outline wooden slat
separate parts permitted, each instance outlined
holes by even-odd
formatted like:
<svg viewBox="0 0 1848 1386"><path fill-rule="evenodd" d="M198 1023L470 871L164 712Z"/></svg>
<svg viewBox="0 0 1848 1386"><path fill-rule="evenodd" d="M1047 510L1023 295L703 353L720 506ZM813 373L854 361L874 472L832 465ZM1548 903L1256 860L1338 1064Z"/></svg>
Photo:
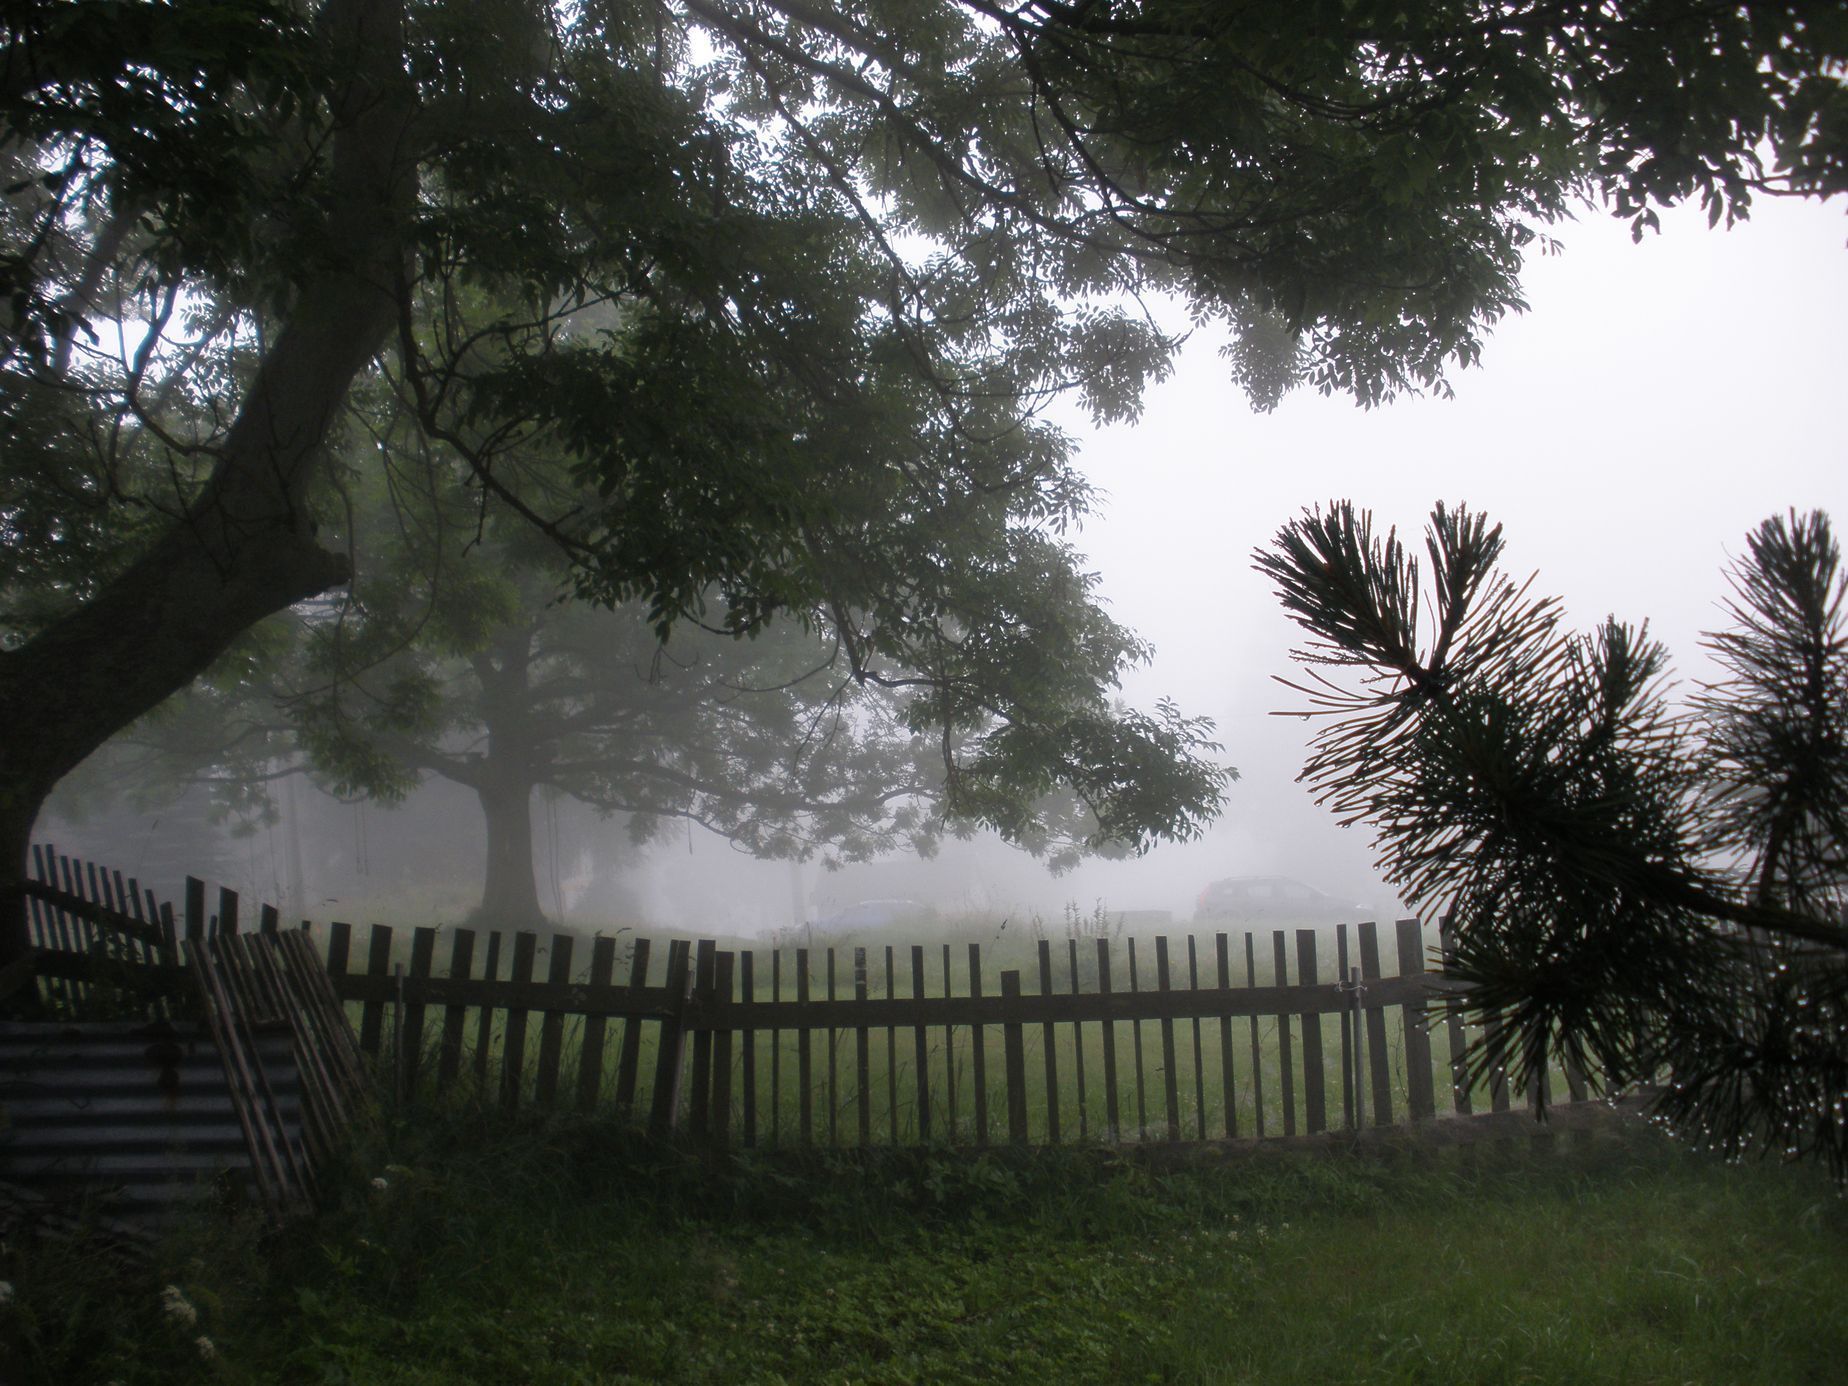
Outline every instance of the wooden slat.
<svg viewBox="0 0 1848 1386"><path fill-rule="evenodd" d="M692 1046L692 1067L687 1116L689 1136L697 1143L707 1138L710 1109L713 1032L702 1029L694 1031ZM694 981L694 998L703 1003L714 993L716 980L716 941L708 939L698 940L695 952Z"/></svg>
<svg viewBox="0 0 1848 1386"><path fill-rule="evenodd" d="M1074 1020L1072 1024L1080 1142L1088 1140L1088 1125L1086 1069L1082 1022ZM1075 936L1068 940L1070 989L1074 996L1082 994L1079 975L1078 941Z"/></svg>
<svg viewBox="0 0 1848 1386"><path fill-rule="evenodd" d="M1266 1121L1264 1102L1262 1051L1258 1017L1254 1012L1249 1019L1250 1069L1254 1100L1254 1124L1256 1138L1264 1138ZM1256 986L1254 940L1251 932L1244 934L1247 988L1253 990Z"/></svg>
<svg viewBox="0 0 1848 1386"><path fill-rule="evenodd" d="M1505 1066L1497 1064L1490 1072L1490 1093L1491 1109L1496 1112L1506 1112L1512 1109L1507 1072ZM1500 1039L1504 1024L1499 1013L1491 1011L1484 1018L1485 1046L1494 1047Z"/></svg>
<svg viewBox="0 0 1848 1386"><path fill-rule="evenodd" d="M478 1012L475 1055L473 1066L484 1101L488 1092L488 1077L492 1060L492 1037L495 1006L491 997L484 995L477 997ZM483 974L483 982L490 985L497 980L502 947L502 934L498 931L489 931Z"/></svg>
<svg viewBox="0 0 1848 1386"><path fill-rule="evenodd" d="M401 1021L402 1092L416 1093L422 1063L426 1006L417 1002L406 1003ZM429 926L418 926L413 932L410 972L411 979L429 978L433 967L436 930Z"/></svg>
<svg viewBox="0 0 1848 1386"><path fill-rule="evenodd" d="M1147 1122L1145 1091L1145 1072L1141 1026L1141 1022L1138 1018L1132 1025L1132 1043L1135 1084L1137 1130L1136 1137L1139 1141L1146 1136ZM1133 995L1139 991L1136 940L1132 937L1127 942L1130 991Z"/></svg>
<svg viewBox="0 0 1848 1386"><path fill-rule="evenodd" d="M677 1128L682 1065L684 1054L685 1023L680 1017L672 1017L661 1022L650 1116L650 1132L657 1139L664 1138ZM677 997L685 997L691 977L691 946L688 940L673 940L668 947L667 983L670 993Z"/></svg>
<svg viewBox="0 0 1848 1386"><path fill-rule="evenodd" d="M369 926L370 932L366 970L368 975L376 978L389 976L393 932L391 926L375 924ZM384 1014L384 1000L376 999L365 1002L362 1007L360 1033L360 1042L363 1053L375 1057L380 1055Z"/></svg>
<svg viewBox="0 0 1848 1386"><path fill-rule="evenodd" d="M1229 1014L1222 1014L1219 1019L1220 1028L1222 1097L1224 1110L1224 1133L1227 1139L1234 1139L1238 1136L1232 1029L1232 1021ZM1215 941L1218 985L1222 991L1229 991L1231 986L1229 940L1226 933L1218 932Z"/></svg>
<svg viewBox="0 0 1848 1386"><path fill-rule="evenodd" d="M798 1137L800 1144L806 1148L814 1144L813 1098L812 1032L805 1024L797 1027ZM809 1001L810 988L809 949L799 946L796 950L796 999L799 1006Z"/></svg>
<svg viewBox="0 0 1848 1386"><path fill-rule="evenodd" d="M729 1030L719 1030L714 1036L712 1057L710 1138L714 1149L721 1152L727 1148L731 1140L733 1032ZM729 1000L732 996L735 979L736 955L730 951L723 951L716 956L714 974L714 989L719 997Z"/></svg>
<svg viewBox="0 0 1848 1386"><path fill-rule="evenodd" d="M1306 1129L1312 1134L1325 1131L1327 1126L1324 1053L1321 1014L1308 1013L1301 1016ZM1301 985L1313 987L1318 984L1318 940L1314 930L1300 929L1296 932L1298 980Z"/></svg>
<svg viewBox="0 0 1848 1386"><path fill-rule="evenodd" d="M1467 1069L1465 1028L1455 1004L1446 1004L1445 1009L1445 1026L1450 1055L1452 1100L1454 1111L1462 1115L1471 1115L1473 1104ZM1452 970L1455 954L1455 946L1450 922L1447 918L1440 922L1440 947L1446 973Z"/></svg>
<svg viewBox="0 0 1848 1386"><path fill-rule="evenodd" d="M600 1014L585 1018L577 1079L576 1107L579 1112L588 1113L596 1110L602 1079L608 1019ZM593 941L589 983L592 988L612 985L616 939L599 934Z"/></svg>
<svg viewBox="0 0 1848 1386"><path fill-rule="evenodd" d="M541 1024L535 1100L543 1109L556 1106L563 1043L564 1010L548 1008L544 1013ZM548 969L548 981L556 990L568 987L571 981L574 940L569 934L554 934L551 941Z"/></svg>
<svg viewBox="0 0 1848 1386"><path fill-rule="evenodd" d="M1165 1018L1160 1021L1167 1138L1171 1143L1181 1140L1177 1062L1173 1019ZM1167 936L1163 935L1156 938L1157 991L1167 994L1171 989L1169 942Z"/></svg>
<svg viewBox="0 0 1848 1386"><path fill-rule="evenodd" d="M1010 1143L1024 1146L1029 1140L1023 1028L1019 1021L1011 1021L1003 1024L1005 1077ZM1006 1001L1021 995L1021 980L1019 970L1005 970L1000 974L1002 997Z"/></svg>
<svg viewBox="0 0 1848 1386"><path fill-rule="evenodd" d="M642 1062L642 1021L631 1017L622 1022L622 1045L616 1052L616 1115L627 1118L635 1109L635 1081ZM635 940L635 950L629 955L629 990L639 991L648 984L648 956L653 946L645 937Z"/></svg>
<svg viewBox="0 0 1848 1386"><path fill-rule="evenodd" d="M930 1143L930 1091L928 1053L928 1032L925 1024L921 1022L914 1027L915 1071L914 1083L917 1121L917 1142L922 1146ZM915 944L911 949L912 995L914 1000L923 1001L925 986L923 948Z"/></svg>
<svg viewBox="0 0 1848 1386"><path fill-rule="evenodd" d="M1422 1001L1402 1006L1409 1115L1413 1121L1429 1120L1436 1115L1428 1007ZM1416 918L1396 920L1396 943L1398 971L1401 976L1422 977L1425 973L1425 955L1422 924Z"/></svg>
<svg viewBox="0 0 1848 1386"><path fill-rule="evenodd" d="M771 1066L771 1145L780 1145L781 1093L780 1077L782 1057L781 1031L774 1019L770 1024ZM780 1013L781 992L782 949L772 950L772 1000Z"/></svg>
<svg viewBox="0 0 1848 1386"><path fill-rule="evenodd" d="M275 935L279 930L279 912L275 906L264 902L260 907L259 914L259 933L266 935Z"/></svg>
<svg viewBox="0 0 1848 1386"><path fill-rule="evenodd" d="M520 1007L507 1010L502 1048L501 1105L509 1112L516 1110L523 1097L526 1035L530 1010ZM536 960L537 936L533 930L519 930L514 935L510 976L515 982L531 980Z"/></svg>
<svg viewBox="0 0 1848 1386"><path fill-rule="evenodd" d="M745 1150L755 1149L757 1142L757 1031L746 1025L739 1042L739 1076L744 1080L741 1095L744 1109L739 1115ZM738 956L739 976L738 987L746 1001L755 1001L757 997L757 956L754 950L747 948Z"/></svg>
<svg viewBox="0 0 1848 1386"><path fill-rule="evenodd" d="M948 1138L951 1145L955 1145L958 1134L954 1032L953 1023L946 1021L944 1028L945 1109L947 1116ZM947 998L953 994L951 971L950 947L947 943L942 945L943 996Z"/></svg>
<svg viewBox="0 0 1848 1386"><path fill-rule="evenodd" d="M985 1027L979 1024L971 1026L971 1048L975 1130L974 1139L978 1148L985 1148L989 1140L988 1096L985 1060ZM968 947L969 992L972 997L979 999L983 994L983 974L979 943L970 943Z"/></svg>
<svg viewBox="0 0 1848 1386"><path fill-rule="evenodd" d="M1364 1018L1368 1066L1371 1074L1372 1121L1375 1126L1390 1126L1393 1122L1393 1100L1383 998L1386 989L1381 985L1382 974L1377 924L1365 921L1358 926L1359 955L1364 987Z"/></svg>
<svg viewBox="0 0 1848 1386"><path fill-rule="evenodd" d="M1203 1141L1206 1137L1206 1110L1205 1079L1200 1018L1196 1015L1191 1022L1196 1104L1196 1124L1197 1138ZM1197 992L1199 988L1196 943L1194 936L1190 934L1187 939L1189 990Z"/></svg>
<svg viewBox="0 0 1848 1386"><path fill-rule="evenodd" d="M238 933L240 925L240 899L237 892L221 885L218 894L219 907L216 923L217 931L221 934L232 935Z"/></svg>
<svg viewBox="0 0 1848 1386"><path fill-rule="evenodd" d="M1276 1015L1280 1077L1280 1093L1283 1112L1283 1127L1285 1136L1295 1136L1296 1128L1293 1046L1288 1013L1280 1013ZM1281 984L1287 976L1287 958L1285 937L1283 931L1273 931L1273 948L1274 982Z"/></svg>
<svg viewBox="0 0 1848 1386"><path fill-rule="evenodd" d="M827 1031L827 1057L828 1143L831 1148L839 1146L838 1121L840 1106L838 1071L838 1027L830 1025ZM825 949L826 969L826 997L831 1003L837 999L836 950L831 944Z"/></svg>
<svg viewBox="0 0 1848 1386"><path fill-rule="evenodd" d="M457 1003L445 1006L438 1061L438 1083L446 1089L459 1073L466 1020L467 1006ZM472 967L475 932L471 929L458 927L453 931L449 975L453 978L468 978Z"/></svg>
<svg viewBox="0 0 1848 1386"><path fill-rule="evenodd" d="M899 1107L897 1092L897 1068L896 1025L888 1023L886 1027L888 1124L891 1144L896 1147L900 1142ZM887 945L885 949L885 999L890 1000L895 997L895 946Z"/></svg>
<svg viewBox="0 0 1848 1386"><path fill-rule="evenodd" d="M863 1147L871 1146L871 1086L869 1030L862 1025L855 1028L855 1054L857 1079L856 1104L858 1143ZM865 1000L868 996L867 957L865 947L856 947L854 951L854 988L856 999Z"/></svg>
<svg viewBox="0 0 1848 1386"><path fill-rule="evenodd" d="M1357 1130L1355 1106L1358 1076L1355 1051L1354 1017L1350 1010L1343 1010L1340 1022L1340 1050L1342 1079L1343 1129L1349 1131ZM1347 923L1336 925L1337 950L1335 978L1336 984L1349 984L1352 977Z"/></svg>
<svg viewBox="0 0 1848 1386"><path fill-rule="evenodd" d="M1047 1100L1047 1144L1059 1144L1061 1134L1059 1105L1060 1089L1058 1077L1055 1023L1049 1021L1042 1024L1042 1041ZM1040 995L1049 997L1053 992L1049 940L1039 939L1037 947Z"/></svg>
<svg viewBox="0 0 1848 1386"><path fill-rule="evenodd" d="M205 881L188 875L184 883L184 916L185 938L190 939L204 938L206 931L205 894L206 890Z"/></svg>
<svg viewBox="0 0 1848 1386"><path fill-rule="evenodd" d="M1110 1141L1116 1142L1122 1139L1116 1047L1115 1021L1104 1019L1101 1026L1104 1070L1106 1127ZM1111 962L1108 940L1100 937L1096 941L1098 965L1099 998L1109 998L1112 989Z"/></svg>

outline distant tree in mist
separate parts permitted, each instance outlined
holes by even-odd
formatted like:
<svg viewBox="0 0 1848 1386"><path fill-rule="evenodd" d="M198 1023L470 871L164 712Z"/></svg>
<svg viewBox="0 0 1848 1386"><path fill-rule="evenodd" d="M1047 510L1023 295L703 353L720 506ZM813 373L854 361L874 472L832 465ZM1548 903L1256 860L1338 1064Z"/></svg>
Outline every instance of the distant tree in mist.
<svg viewBox="0 0 1848 1386"><path fill-rule="evenodd" d="M1848 1177L1848 582L1828 519L1820 513L1771 518L1757 527L1730 573L1729 627L1706 637L1724 676L1679 706L1665 698L1666 652L1641 629L1611 619L1590 637L1561 630L1558 605L1501 574L1502 532L1479 515L1437 507L1426 535L1427 573L1393 533L1377 537L1368 514L1343 501L1290 522L1256 561L1312 642L1294 656L1308 668L1308 713L1332 719L1315 741L1305 774L1342 820L1371 825L1386 876L1425 916L1451 919L1457 944L1453 971L1472 984L1464 1010L1505 1019L1471 1051L1475 1070L1505 1067L1518 1085L1554 1055L1622 1084L1661 1080L1655 1111L1694 1141L1730 1152L1754 1149L1820 1159Z"/></svg>

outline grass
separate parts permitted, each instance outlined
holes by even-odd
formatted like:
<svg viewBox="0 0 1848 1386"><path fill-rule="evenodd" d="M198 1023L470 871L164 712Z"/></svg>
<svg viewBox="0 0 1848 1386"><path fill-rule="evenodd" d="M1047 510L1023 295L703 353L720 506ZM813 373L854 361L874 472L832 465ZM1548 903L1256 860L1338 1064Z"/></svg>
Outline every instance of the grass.
<svg viewBox="0 0 1848 1386"><path fill-rule="evenodd" d="M1093 1148L967 1157L927 1151L822 1152L709 1162L597 1122L503 1119L463 1107L380 1123L320 1216L266 1240L246 1223L205 1220L178 1230L150 1269L113 1271L82 1249L15 1242L0 1257L13 1296L0 1310L0 1377L8 1381L469 1383L766 1382L1818 1382L1835 1381L1848 1346L1848 1203L1811 1171L1717 1164L1638 1129L1537 1148L1527 1140L1447 1151L1412 1145L1338 1154L1271 1151L1175 1162Z"/></svg>

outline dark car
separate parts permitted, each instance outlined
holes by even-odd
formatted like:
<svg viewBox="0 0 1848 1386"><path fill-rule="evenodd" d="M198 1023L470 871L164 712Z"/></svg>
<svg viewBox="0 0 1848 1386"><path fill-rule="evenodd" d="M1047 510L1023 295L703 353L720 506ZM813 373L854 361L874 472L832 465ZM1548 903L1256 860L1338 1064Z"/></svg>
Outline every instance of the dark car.
<svg viewBox="0 0 1848 1386"><path fill-rule="evenodd" d="M935 912L931 906L917 901L905 899L873 899L860 901L830 914L816 921L814 927L817 933L848 933L865 930L887 930L903 925L920 925L934 920Z"/></svg>
<svg viewBox="0 0 1848 1386"><path fill-rule="evenodd" d="M1211 883L1199 896L1194 917L1196 922L1215 921L1256 924L1328 924L1358 921L1366 917L1368 907L1334 897L1294 879L1272 876L1231 877Z"/></svg>

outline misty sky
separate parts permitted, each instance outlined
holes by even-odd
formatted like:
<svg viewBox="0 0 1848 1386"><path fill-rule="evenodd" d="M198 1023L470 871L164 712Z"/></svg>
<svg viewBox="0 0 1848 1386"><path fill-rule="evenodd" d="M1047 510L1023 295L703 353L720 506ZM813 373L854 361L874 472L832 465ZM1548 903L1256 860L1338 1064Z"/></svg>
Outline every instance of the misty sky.
<svg viewBox="0 0 1848 1386"><path fill-rule="evenodd" d="M1139 704L1164 694L1217 721L1228 761L1242 769L1224 821L1209 841L1129 865L1092 867L1065 885L1074 896L1185 909L1212 876L1276 870L1368 899L1365 837L1337 829L1292 779L1301 766L1305 724L1266 714L1294 704L1270 676L1287 672L1295 633L1248 557L1305 504L1347 497L1417 538L1433 501L1465 502L1507 525L1510 568L1563 598L1568 622L1587 629L1608 614L1650 621L1686 679L1702 673L1698 633L1717 624L1723 566L1758 520L1789 507L1821 507L1848 526L1848 453L1842 421L1847 373L1848 219L1834 206L1762 201L1749 224L1712 232L1692 208L1664 218L1664 233L1633 245L1626 225L1595 214L1558 230L1563 255L1531 258L1523 279L1532 311L1498 325L1477 369L1456 375L1454 400L1406 400L1372 411L1300 391L1265 417L1227 387L1216 341L1191 341L1172 380L1152 392L1137 425L1084 431L1083 468L1108 497L1082 536L1115 615L1156 645L1157 661L1128 690Z"/></svg>

